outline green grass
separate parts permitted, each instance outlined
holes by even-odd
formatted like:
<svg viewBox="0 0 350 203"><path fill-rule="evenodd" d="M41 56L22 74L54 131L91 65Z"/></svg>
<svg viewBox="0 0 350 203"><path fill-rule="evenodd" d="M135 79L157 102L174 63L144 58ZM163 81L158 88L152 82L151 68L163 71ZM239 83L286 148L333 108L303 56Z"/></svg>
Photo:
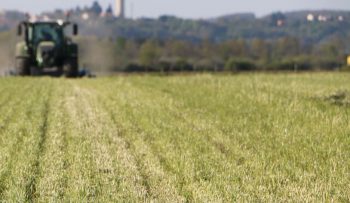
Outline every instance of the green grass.
<svg viewBox="0 0 350 203"><path fill-rule="evenodd" d="M283 74L197 75L164 77L156 76L128 76L108 78L74 80L45 78L0 78L0 201L33 202L114 202L118 201L131 202L149 201L164 202L252 202L332 202L350 202L350 124L349 120L350 104L350 75L341 73L318 73L314 74Z"/></svg>

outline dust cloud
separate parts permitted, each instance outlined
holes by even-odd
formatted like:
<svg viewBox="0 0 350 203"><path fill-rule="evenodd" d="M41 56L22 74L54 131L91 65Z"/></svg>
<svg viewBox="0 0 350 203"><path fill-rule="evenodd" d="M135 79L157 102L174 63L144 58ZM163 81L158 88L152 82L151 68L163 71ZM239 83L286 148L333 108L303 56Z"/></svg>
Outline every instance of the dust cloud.
<svg viewBox="0 0 350 203"><path fill-rule="evenodd" d="M14 70L15 60L15 49L16 43L18 39L15 34L16 34L14 30L6 32L1 32L0 35L0 76L4 76L8 74L12 71Z"/></svg>
<svg viewBox="0 0 350 203"><path fill-rule="evenodd" d="M80 67L87 70L97 74L107 74L113 71L115 64L116 57L113 48L112 43L115 43L111 40L105 39L99 39L95 37L83 37L85 38L80 38L76 40L79 46Z"/></svg>

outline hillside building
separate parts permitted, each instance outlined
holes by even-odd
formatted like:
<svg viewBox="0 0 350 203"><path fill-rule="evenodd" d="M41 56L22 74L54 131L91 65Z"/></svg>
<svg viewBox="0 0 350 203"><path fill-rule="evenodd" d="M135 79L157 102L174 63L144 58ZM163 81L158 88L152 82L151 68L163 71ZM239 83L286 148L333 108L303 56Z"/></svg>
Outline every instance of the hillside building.
<svg viewBox="0 0 350 203"><path fill-rule="evenodd" d="M315 16L312 14L308 14L307 17L307 21L312 22L315 20Z"/></svg>
<svg viewBox="0 0 350 203"><path fill-rule="evenodd" d="M318 21L322 22L326 22L330 19L328 17L323 15L319 15L318 17Z"/></svg>

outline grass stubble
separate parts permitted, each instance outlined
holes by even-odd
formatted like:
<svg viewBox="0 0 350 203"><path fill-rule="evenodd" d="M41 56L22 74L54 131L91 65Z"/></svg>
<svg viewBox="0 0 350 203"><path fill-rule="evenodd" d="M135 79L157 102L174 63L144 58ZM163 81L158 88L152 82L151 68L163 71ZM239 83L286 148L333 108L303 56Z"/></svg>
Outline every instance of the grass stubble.
<svg viewBox="0 0 350 203"><path fill-rule="evenodd" d="M73 80L45 78L6 78L0 80L0 201L50 202L55 201L92 202L141 201L180 202L188 201L199 202L254 201L350 201L350 147L349 106L326 100L341 90L350 90L348 74L332 73L313 74L283 74L201 75L164 77L156 76L133 76L109 78Z"/></svg>

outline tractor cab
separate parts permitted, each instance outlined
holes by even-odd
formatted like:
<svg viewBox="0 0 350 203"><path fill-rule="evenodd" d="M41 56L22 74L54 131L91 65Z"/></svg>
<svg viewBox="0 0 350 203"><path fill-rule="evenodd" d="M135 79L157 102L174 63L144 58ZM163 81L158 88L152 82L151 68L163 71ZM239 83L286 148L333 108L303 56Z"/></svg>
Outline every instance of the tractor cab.
<svg viewBox="0 0 350 203"><path fill-rule="evenodd" d="M64 39L62 26L57 25L59 24L53 23L37 23L29 27L28 38L29 42L33 44L38 44L43 41L48 41L52 42L56 45L60 45Z"/></svg>

